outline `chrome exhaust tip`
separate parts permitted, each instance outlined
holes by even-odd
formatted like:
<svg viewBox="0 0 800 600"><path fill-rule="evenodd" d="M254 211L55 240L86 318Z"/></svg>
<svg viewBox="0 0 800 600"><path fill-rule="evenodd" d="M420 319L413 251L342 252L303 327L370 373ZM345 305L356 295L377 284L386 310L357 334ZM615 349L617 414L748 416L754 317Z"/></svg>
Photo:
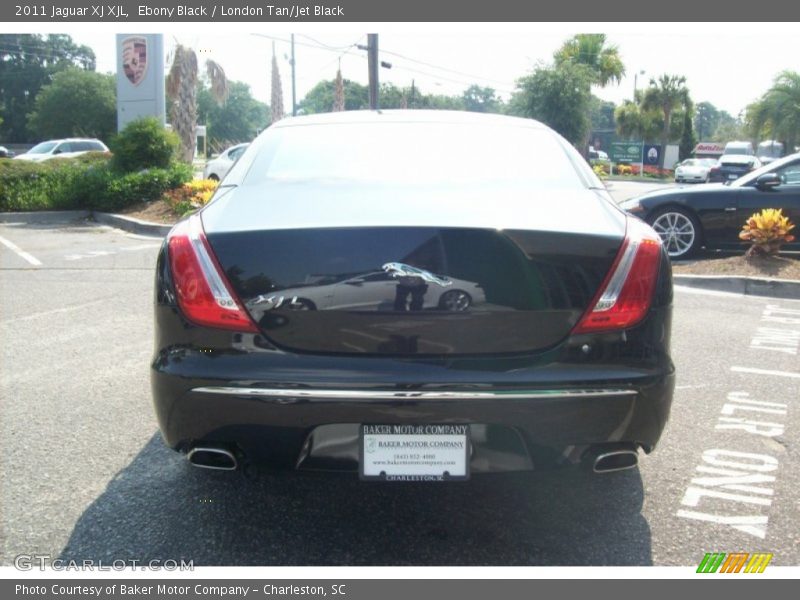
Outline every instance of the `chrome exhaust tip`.
<svg viewBox="0 0 800 600"><path fill-rule="evenodd" d="M231 471L238 469L238 462L234 454L230 451L224 448L204 446L195 446L187 454L187 460L194 466L200 468Z"/></svg>
<svg viewBox="0 0 800 600"><path fill-rule="evenodd" d="M625 470L635 468L638 464L638 450L635 448L620 448L622 449L607 450L596 455L593 462L592 468L594 473L607 473Z"/></svg>

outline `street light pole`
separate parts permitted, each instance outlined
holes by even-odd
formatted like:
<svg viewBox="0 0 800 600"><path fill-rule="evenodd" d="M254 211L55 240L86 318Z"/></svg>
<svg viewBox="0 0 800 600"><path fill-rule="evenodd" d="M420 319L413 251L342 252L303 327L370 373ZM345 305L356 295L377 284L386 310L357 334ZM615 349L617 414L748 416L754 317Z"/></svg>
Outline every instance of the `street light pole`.
<svg viewBox="0 0 800 600"><path fill-rule="evenodd" d="M291 67L292 89L292 115L296 116L297 112L296 97L296 83L295 60L295 38L294 34L291 34Z"/></svg>
<svg viewBox="0 0 800 600"><path fill-rule="evenodd" d="M368 58L369 90L369 104L371 110L379 110L378 83L378 71L379 67L378 56L378 34L368 34L368 42L367 46Z"/></svg>

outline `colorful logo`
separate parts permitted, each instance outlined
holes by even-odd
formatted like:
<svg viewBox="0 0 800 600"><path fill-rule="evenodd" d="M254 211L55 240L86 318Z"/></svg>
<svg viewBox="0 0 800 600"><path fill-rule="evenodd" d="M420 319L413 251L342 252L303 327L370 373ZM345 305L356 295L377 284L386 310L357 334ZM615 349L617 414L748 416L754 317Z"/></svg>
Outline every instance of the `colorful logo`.
<svg viewBox="0 0 800 600"><path fill-rule="evenodd" d="M148 63L147 56L147 38L139 36L134 36L123 39L122 43L122 53L123 71L128 80L135 86L139 85L145 77Z"/></svg>
<svg viewBox="0 0 800 600"><path fill-rule="evenodd" d="M699 565L696 572L699 573L737 573L741 572L748 573L763 573L773 557L773 553L706 553Z"/></svg>

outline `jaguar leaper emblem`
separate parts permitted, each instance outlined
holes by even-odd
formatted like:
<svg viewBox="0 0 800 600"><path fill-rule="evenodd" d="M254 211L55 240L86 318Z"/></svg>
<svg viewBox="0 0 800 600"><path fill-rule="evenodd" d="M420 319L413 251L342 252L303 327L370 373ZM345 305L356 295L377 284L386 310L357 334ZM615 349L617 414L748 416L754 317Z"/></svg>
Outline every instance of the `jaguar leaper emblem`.
<svg viewBox="0 0 800 600"><path fill-rule="evenodd" d="M424 281L438 285L442 287L447 287L452 285L452 281L442 277L440 277L429 272L403 263L391 262L383 265L382 269L396 278L401 277L416 277Z"/></svg>

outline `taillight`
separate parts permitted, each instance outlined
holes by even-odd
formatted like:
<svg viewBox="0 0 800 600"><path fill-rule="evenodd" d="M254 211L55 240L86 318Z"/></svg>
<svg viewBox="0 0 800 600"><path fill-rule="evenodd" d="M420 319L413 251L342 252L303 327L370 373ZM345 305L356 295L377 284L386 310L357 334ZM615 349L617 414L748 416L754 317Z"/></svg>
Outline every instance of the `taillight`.
<svg viewBox="0 0 800 600"><path fill-rule="evenodd" d="M187 220L180 223L173 231L168 240L168 254L179 307L185 316L196 324L218 328L247 332L258 332L258 328L243 309L231 291L209 245L202 228L202 223L198 215L194 215Z"/></svg>
<svg viewBox="0 0 800 600"><path fill-rule="evenodd" d="M593 333L602 331L623 329L633 326L645 317L651 305L661 260L661 240L655 232L638 219L628 218L626 236L610 272L590 306L589 310L584 314L572 331L573 334Z"/></svg>

